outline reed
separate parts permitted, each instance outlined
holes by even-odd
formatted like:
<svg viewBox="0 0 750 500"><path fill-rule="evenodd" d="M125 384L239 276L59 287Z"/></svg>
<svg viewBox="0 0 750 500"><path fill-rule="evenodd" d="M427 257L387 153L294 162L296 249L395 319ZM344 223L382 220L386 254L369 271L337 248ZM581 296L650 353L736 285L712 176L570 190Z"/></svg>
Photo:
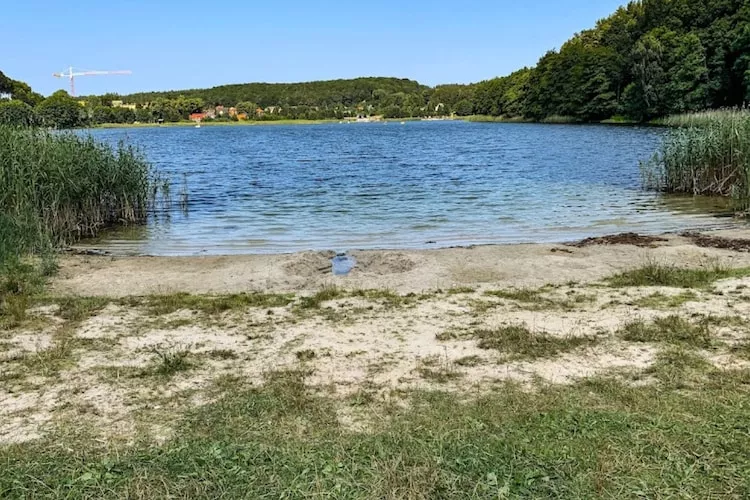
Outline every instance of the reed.
<svg viewBox="0 0 750 500"><path fill-rule="evenodd" d="M750 109L726 109L676 116L665 119L661 122L674 128L667 133L658 152L650 161L641 166L646 187L666 192L683 193L703 195L732 196L738 210L747 210L750 206Z"/></svg>
<svg viewBox="0 0 750 500"><path fill-rule="evenodd" d="M115 148L72 133L58 133L29 128L0 127L0 231L6 244L0 246L0 260L11 251L17 254L34 253L45 245L57 246L71 243L81 237L94 236L103 228L118 224L130 224L144 222L153 203L156 192L153 187L156 183L154 172L142 156L132 147L122 144Z"/></svg>

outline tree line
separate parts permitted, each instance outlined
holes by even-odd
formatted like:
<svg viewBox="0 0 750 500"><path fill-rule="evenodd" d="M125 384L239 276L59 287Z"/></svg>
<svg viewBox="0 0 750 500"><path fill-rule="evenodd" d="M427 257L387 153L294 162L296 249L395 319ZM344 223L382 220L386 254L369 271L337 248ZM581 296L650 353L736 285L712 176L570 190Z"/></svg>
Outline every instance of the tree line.
<svg viewBox="0 0 750 500"><path fill-rule="evenodd" d="M597 121L616 118L644 121L662 116L711 108L741 106L750 99L750 3L746 0L639 0L627 4L589 30L576 34L558 50L548 51L533 68L523 68L509 75L468 85L442 85L432 88L407 79L387 78L367 78L284 84L255 83L227 85L204 89L84 97L74 113L73 99L60 91L45 99L20 82L14 82L0 73L0 94L12 95L20 103L0 105L0 121L5 118L36 120L48 126L74 126L110 122L184 121L192 113L219 106L232 106L249 119L338 119L359 115L382 115L389 118L459 115L483 115L534 120L562 117L574 121ZM113 100L135 105L135 109L112 107Z"/></svg>

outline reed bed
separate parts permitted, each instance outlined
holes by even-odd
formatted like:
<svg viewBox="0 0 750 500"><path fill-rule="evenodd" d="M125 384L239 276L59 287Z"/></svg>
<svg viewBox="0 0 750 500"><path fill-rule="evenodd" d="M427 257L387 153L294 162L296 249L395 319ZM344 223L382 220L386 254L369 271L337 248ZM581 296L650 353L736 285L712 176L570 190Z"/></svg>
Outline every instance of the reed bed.
<svg viewBox="0 0 750 500"><path fill-rule="evenodd" d="M644 180L647 187L665 192L684 193L699 195L732 196L738 210L747 210L750 206L750 109L728 109L681 115L665 119L662 123L672 127L664 139L660 149L651 161L642 165Z"/></svg>
<svg viewBox="0 0 750 500"><path fill-rule="evenodd" d="M0 231L6 244L0 244L0 260L11 251L17 254L32 253L45 245L57 246L68 244L82 237L95 235L105 227L120 224L131 224L144 222L158 192L153 173L147 161L132 147L121 144L115 148L72 133L58 133L29 128L0 127Z"/></svg>

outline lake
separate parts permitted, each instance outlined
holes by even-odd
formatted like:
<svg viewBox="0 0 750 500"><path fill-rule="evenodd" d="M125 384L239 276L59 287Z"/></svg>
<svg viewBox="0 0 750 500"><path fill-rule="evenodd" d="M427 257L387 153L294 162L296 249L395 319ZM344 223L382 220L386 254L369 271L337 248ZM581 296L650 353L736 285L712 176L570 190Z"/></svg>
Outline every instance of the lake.
<svg viewBox="0 0 750 500"><path fill-rule="evenodd" d="M433 248L473 244L570 241L586 237L630 231L649 233L728 226L730 219L717 217L714 209L690 197L667 197L642 190L638 162L649 159L658 147L663 129L634 127L446 122L369 123L310 125L167 127L90 130L97 139L115 143L123 139L138 146L152 163L175 180L172 189L175 205L169 217L154 217L147 226L111 232L87 244L119 254L182 255L290 252L315 249ZM184 178L189 192L188 210L183 214L177 203Z"/></svg>

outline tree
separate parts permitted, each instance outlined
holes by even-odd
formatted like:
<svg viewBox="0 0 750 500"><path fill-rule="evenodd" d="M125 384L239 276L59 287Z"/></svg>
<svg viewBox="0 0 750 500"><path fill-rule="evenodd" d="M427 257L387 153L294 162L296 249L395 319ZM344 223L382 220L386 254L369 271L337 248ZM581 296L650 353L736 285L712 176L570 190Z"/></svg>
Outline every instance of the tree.
<svg viewBox="0 0 750 500"><path fill-rule="evenodd" d="M468 116L473 114L473 106L472 102L468 99L464 99L455 104L455 111L456 115L461 116Z"/></svg>
<svg viewBox="0 0 750 500"><path fill-rule="evenodd" d="M67 94L64 90L59 90L43 101L37 106L37 111L39 119L44 126L56 128L72 128L80 126L84 124L84 115L82 106L74 99Z"/></svg>
<svg viewBox="0 0 750 500"><path fill-rule="evenodd" d="M93 109L91 118L94 123L99 124L110 123L114 123L113 114L113 109L108 106L97 106Z"/></svg>
<svg viewBox="0 0 750 500"><path fill-rule="evenodd" d="M660 114L663 97L663 86L665 82L665 73L662 66L663 46L655 34L648 34L636 43L633 53L633 73L636 80L626 88L626 108L631 116L641 119L652 117Z"/></svg>
<svg viewBox="0 0 750 500"><path fill-rule="evenodd" d="M248 101L244 101L236 104L236 110L238 114L246 114L250 118L256 117L256 110L258 109L258 105L254 102Z"/></svg>
<svg viewBox="0 0 750 500"><path fill-rule="evenodd" d="M33 108L24 102L17 100L10 100L6 101L0 101L0 124L4 125L21 126L30 126L35 124L36 120L35 114Z"/></svg>

